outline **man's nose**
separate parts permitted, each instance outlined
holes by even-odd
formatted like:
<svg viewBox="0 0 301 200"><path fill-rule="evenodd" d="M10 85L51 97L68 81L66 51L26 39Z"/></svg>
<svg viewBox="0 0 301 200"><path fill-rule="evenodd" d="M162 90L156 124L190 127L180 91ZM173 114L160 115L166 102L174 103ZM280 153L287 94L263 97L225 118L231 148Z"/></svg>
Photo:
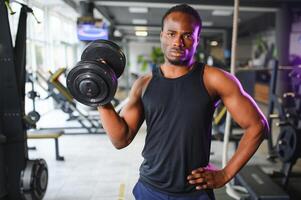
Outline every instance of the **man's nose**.
<svg viewBox="0 0 301 200"><path fill-rule="evenodd" d="M183 38L180 36L178 36L174 38L173 45L175 47L183 47L184 45Z"/></svg>

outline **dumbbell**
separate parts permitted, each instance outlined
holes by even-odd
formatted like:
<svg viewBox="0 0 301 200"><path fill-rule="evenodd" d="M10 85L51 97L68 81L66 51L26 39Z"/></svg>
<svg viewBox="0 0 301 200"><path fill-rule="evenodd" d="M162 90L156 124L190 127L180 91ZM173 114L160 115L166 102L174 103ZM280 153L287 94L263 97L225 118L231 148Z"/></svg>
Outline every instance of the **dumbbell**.
<svg viewBox="0 0 301 200"><path fill-rule="evenodd" d="M116 92L117 86L118 84L117 79L120 77L124 70L126 62L126 58L122 50L118 45L111 41L105 40L97 40L90 43L84 50L82 54L81 59L75 66L67 75L67 87L73 97L78 101L83 104L94 107L107 104L112 100Z"/></svg>

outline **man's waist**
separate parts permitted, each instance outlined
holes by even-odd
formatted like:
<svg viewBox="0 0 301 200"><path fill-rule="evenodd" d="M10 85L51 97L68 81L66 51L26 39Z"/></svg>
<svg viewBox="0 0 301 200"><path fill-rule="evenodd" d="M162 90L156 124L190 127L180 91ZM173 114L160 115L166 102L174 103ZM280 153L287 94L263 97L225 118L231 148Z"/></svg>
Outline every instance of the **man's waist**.
<svg viewBox="0 0 301 200"><path fill-rule="evenodd" d="M184 197L196 196L200 195L205 192L204 191L204 190L199 191L195 189L196 188L192 185L189 185L184 183L183 185L179 187L179 185L176 186L172 184L165 184L161 182L157 182L141 174L140 173L139 181L144 185L149 188L150 188L155 191L169 196L182 197L186 196Z"/></svg>

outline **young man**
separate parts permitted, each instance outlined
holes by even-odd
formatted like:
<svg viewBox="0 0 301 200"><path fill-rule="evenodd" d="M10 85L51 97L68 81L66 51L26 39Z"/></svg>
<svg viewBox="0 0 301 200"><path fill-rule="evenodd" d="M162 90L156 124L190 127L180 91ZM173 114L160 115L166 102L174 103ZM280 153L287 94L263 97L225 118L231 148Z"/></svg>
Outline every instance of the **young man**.
<svg viewBox="0 0 301 200"><path fill-rule="evenodd" d="M162 20L162 30L160 36L162 50L166 61L151 73L138 79L134 84L130 93L129 102L123 109L119 117L112 105L108 104L98 108L100 113L103 126L114 146L119 149L124 148L132 142L144 120L146 120L147 132L144 149L142 153L144 160L140 168L140 178L133 191L135 198L139 200L163 200L167 199L188 200L197 200L214 199L213 189L221 187L231 180L235 175L247 162L255 152L262 141L268 126L264 116L254 102L243 90L237 79L228 73L207 65L195 62L194 55L200 39L201 25L201 20L196 10L185 4L170 8ZM214 170L206 168L209 162L211 138L211 127L213 114L216 103L222 100L234 119L245 131L244 135L236 152L230 160L225 168L218 170Z"/></svg>

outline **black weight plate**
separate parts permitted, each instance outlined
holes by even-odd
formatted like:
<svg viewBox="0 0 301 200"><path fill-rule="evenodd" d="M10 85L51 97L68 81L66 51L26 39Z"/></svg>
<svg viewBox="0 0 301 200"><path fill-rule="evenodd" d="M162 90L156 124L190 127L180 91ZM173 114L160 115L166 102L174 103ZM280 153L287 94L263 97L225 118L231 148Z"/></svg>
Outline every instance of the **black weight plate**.
<svg viewBox="0 0 301 200"><path fill-rule="evenodd" d="M123 72L126 64L126 58L122 50L118 45L111 41L105 40L95 40L86 47L82 54L81 59L82 60L95 60L97 61L102 60L106 62L113 70L116 74L117 78L119 78Z"/></svg>
<svg viewBox="0 0 301 200"><path fill-rule="evenodd" d="M39 121L40 117L40 114L39 113L35 111L32 111L27 114L34 123L35 121L35 123Z"/></svg>
<svg viewBox="0 0 301 200"><path fill-rule="evenodd" d="M297 154L299 153L297 147L297 135L296 129L290 126L287 126L282 128L278 138L277 143L276 149L279 157L283 162L289 162L295 159L296 159Z"/></svg>
<svg viewBox="0 0 301 200"><path fill-rule="evenodd" d="M91 105L95 103L97 104L101 104L101 101L107 97L108 93L108 89L106 84L104 80L103 81L103 76L105 76L105 73L103 73L102 69L98 69L100 68L98 64L90 63L92 62L81 61L74 69L69 72L67 79L67 86L74 97L77 100L82 103L87 105ZM82 81L90 80L94 81L99 88L96 88L100 90L95 96L91 98L91 96L84 94L80 89L80 85L82 82ZM99 76L99 72L97 71L100 71L101 76ZM107 92L102 92L105 90Z"/></svg>
<svg viewBox="0 0 301 200"><path fill-rule="evenodd" d="M99 62L93 61L81 61L68 73L67 80L67 86L72 96L78 101L86 105L92 106L96 106L105 104L111 101L115 94L117 87L117 78L114 72L105 64ZM87 80L92 81L97 87L99 91L93 92L94 96L81 91L80 88L82 82Z"/></svg>
<svg viewBox="0 0 301 200"><path fill-rule="evenodd" d="M77 78L75 80L76 89L79 93L79 94L77 98L90 103L96 103L101 104L102 101L108 97L109 91L110 89L106 81L103 77L104 76L100 76L95 73L94 73L90 72L86 72L82 74ZM93 92L87 90L91 90L93 89L86 84L83 86L87 88L84 91L82 88L83 83L87 82L85 81L89 81L94 83L95 87ZM92 97L91 93L95 93Z"/></svg>
<svg viewBox="0 0 301 200"><path fill-rule="evenodd" d="M25 169L22 171L21 176L21 180L20 184L21 188L21 193L23 197L23 199L28 200L42 200L46 192L48 183L48 168L45 160L43 159L38 159L34 160L27 160Z"/></svg>

